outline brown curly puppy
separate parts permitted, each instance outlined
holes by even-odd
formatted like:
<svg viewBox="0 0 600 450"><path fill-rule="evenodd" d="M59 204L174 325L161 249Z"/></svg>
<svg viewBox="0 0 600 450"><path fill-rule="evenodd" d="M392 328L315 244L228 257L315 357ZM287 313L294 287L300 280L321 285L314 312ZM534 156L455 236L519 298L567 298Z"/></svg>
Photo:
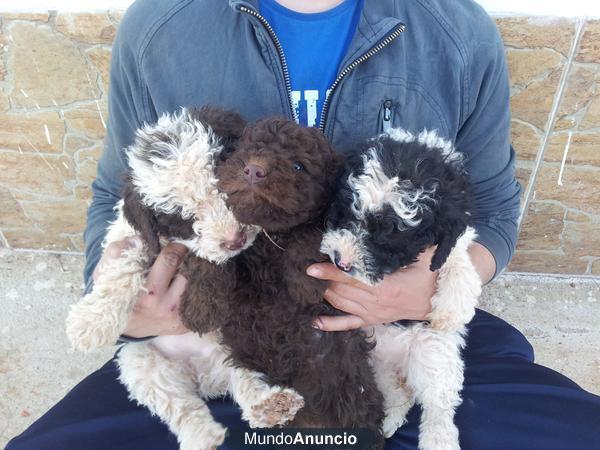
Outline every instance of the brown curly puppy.
<svg viewBox="0 0 600 450"><path fill-rule="evenodd" d="M220 327L225 345L230 347L233 361L237 365L265 373L270 383L292 386L304 397L305 405L291 425L306 427L368 428L377 434L378 445L382 445L380 430L383 418L383 399L377 388L369 361L371 346L362 330L328 333L311 327L313 319L322 314L340 314L323 300L324 282L305 275L305 270L311 263L329 260L319 250L322 238L323 213L329 204L341 162L322 133L313 128L304 128L284 119L266 119L247 126L236 148L218 168L219 190L228 196L227 204L240 222L261 226L265 232L256 238L254 245L224 265L215 266L196 259L193 269L196 281L182 300L182 314L185 324L193 330L204 332Z"/></svg>

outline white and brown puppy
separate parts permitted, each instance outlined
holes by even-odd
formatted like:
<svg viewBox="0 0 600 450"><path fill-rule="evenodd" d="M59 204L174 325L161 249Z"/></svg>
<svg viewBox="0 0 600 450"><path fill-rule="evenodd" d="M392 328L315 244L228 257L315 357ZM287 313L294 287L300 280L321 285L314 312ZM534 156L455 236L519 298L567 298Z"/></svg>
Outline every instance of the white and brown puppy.
<svg viewBox="0 0 600 450"><path fill-rule="evenodd" d="M389 437L404 423L406 414L416 400L422 407L419 440L419 448L427 450L444 450L459 449L458 431L453 421L456 407L461 403L460 393L463 383L463 365L461 350L465 344L466 324L472 319L481 289L481 282L467 251L476 234L469 225L470 192L461 156L453 147L434 132L425 131L416 136L401 129L396 129L369 141L348 159L347 167L328 215L328 222L321 249L343 271L369 285L376 285L386 276L412 264L427 247L436 246L429 270L438 271L436 292L431 301L433 308L426 321L405 321L373 327L377 344L371 356L378 384L385 398L386 418L383 431Z"/></svg>
<svg viewBox="0 0 600 450"><path fill-rule="evenodd" d="M229 111L206 107L201 109L182 109L178 114L162 116L156 124L145 126L137 132L135 143L126 150L130 169L125 185L123 199L116 205L117 218L110 226L103 244L105 248L113 242L138 236L120 257L108 260L103 266L90 293L72 307L67 320L67 334L74 348L85 351L105 345L113 345L124 330L139 294L145 289L145 277L161 246L167 240L181 243L190 248L187 258L201 258L216 264L224 263L251 245L260 229L240 224L225 205L226 196L217 190L216 166L240 135L245 124L241 116ZM217 333L202 334L188 333L180 336L161 336L145 342L126 344L118 354L120 380L127 388L132 398L158 416L178 438L182 449L206 450L215 448L224 441L226 429L214 420L202 398L210 398L230 393L242 409L243 417L253 427L275 426L291 420L304 402L294 390L267 385L259 373L233 367L227 360L228 352L221 344Z"/></svg>

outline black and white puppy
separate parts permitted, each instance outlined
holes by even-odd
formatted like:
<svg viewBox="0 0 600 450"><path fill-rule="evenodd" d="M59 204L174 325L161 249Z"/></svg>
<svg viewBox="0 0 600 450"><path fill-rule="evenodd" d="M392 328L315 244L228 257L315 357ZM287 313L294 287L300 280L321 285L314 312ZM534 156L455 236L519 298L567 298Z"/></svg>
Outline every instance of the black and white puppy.
<svg viewBox="0 0 600 450"><path fill-rule="evenodd" d="M434 132L424 131L417 136L400 129L395 129L369 141L349 159L335 199L329 211L327 229L322 242L321 251L329 256L339 269L368 285L378 285L384 277L414 263L426 248L436 246L429 270L438 271L436 292L432 299L432 310L425 322L401 322L375 327L374 334L377 344L372 356L379 386L385 396L386 418L383 430L388 437L404 423L406 414L415 401L421 404L423 411L420 428L419 445L422 449L459 449L458 431L453 422L455 409L461 402L460 393L463 382L463 363L460 350L464 347L465 325L472 319L482 284L467 251L476 234L469 225L470 190L461 155L453 147Z"/></svg>

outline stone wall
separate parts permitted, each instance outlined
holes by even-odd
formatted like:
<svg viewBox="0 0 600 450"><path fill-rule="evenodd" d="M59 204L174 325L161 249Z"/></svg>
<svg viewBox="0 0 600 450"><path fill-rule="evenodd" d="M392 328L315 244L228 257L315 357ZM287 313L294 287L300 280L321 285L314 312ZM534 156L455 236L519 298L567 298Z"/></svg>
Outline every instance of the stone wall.
<svg viewBox="0 0 600 450"><path fill-rule="evenodd" d="M497 20L506 46L512 84L513 142L518 154L518 176L524 188L523 219L516 253L509 270L517 271L600 275L600 21L591 21L508 18Z"/></svg>
<svg viewBox="0 0 600 450"><path fill-rule="evenodd" d="M95 174L95 164L101 152L107 114L106 101L110 48L121 14L114 12L87 14L52 13L4 13L0 15L0 219L0 246L66 251L81 251L86 208L90 199L90 184ZM514 271L600 275L600 22L562 19L498 18L497 23L505 41L512 83L513 141L518 154L518 176L524 187L523 223L516 255L510 267Z"/></svg>
<svg viewBox="0 0 600 450"><path fill-rule="evenodd" d="M121 15L116 13L75 15L59 13L32 14L2 13L0 17L0 209L0 238L7 247L70 251L83 250L82 231L85 225L85 212L90 200L90 185L95 176L96 162L101 153L107 115L106 101L110 48Z"/></svg>

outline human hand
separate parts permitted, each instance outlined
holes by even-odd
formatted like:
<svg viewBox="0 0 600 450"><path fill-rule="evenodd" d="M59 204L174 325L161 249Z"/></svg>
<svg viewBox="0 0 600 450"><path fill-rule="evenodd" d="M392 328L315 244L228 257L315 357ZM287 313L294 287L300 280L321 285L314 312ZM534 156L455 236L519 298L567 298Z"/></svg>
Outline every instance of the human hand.
<svg viewBox="0 0 600 450"><path fill-rule="evenodd" d="M431 272L429 268L435 248L431 247L423 252L415 263L392 274L384 276L383 281L375 286L369 286L349 276L330 263L313 264L307 270L308 275L331 282L323 297L336 308L349 314L340 316L320 316L315 323L316 328L326 331L342 331L404 319L415 320L425 320L432 308L431 299L435 292L437 272Z"/></svg>
<svg viewBox="0 0 600 450"><path fill-rule="evenodd" d="M180 320L179 311L180 298L186 288L187 280L177 272L180 264L187 251L183 244L169 243L161 251L151 268L146 279L146 290L140 293L123 334L132 337L139 337L182 334L188 332ZM135 237L111 243L107 246L101 259L94 270L93 277L95 281L107 260L120 257L125 250L133 245Z"/></svg>

